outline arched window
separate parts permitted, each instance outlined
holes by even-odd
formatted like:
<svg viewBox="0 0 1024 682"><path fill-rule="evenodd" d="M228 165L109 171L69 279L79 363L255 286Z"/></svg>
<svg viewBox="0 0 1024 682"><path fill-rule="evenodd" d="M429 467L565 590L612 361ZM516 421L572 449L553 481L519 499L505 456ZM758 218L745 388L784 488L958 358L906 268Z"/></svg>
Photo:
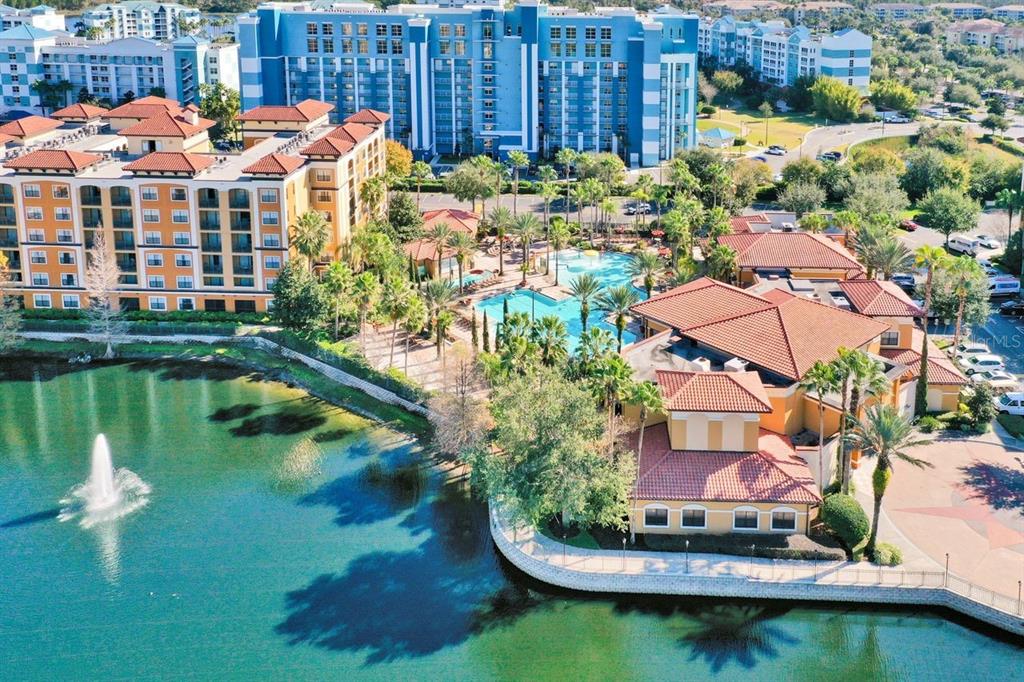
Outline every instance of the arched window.
<svg viewBox="0 0 1024 682"><path fill-rule="evenodd" d="M797 530L797 514L796 510L788 507L777 507L772 510L771 515L771 531L791 532Z"/></svg>
<svg viewBox="0 0 1024 682"><path fill-rule="evenodd" d="M644 527L659 528L667 528L669 525L669 510L667 506L659 504L652 504L644 507Z"/></svg>
<svg viewBox="0 0 1024 682"><path fill-rule="evenodd" d="M759 529L759 512L755 507L749 506L740 506L733 509L733 529L741 531L755 531Z"/></svg>
<svg viewBox="0 0 1024 682"><path fill-rule="evenodd" d="M700 505L692 504L683 507L681 514L681 527L691 529L703 529L707 527L707 512L706 508Z"/></svg>

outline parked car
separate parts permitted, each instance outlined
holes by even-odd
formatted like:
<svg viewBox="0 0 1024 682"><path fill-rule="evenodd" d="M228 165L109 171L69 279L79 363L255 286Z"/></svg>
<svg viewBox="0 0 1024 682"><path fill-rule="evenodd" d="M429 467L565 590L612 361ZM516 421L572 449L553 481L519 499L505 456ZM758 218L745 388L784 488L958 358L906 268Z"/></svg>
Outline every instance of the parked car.
<svg viewBox="0 0 1024 682"><path fill-rule="evenodd" d="M972 356L962 363L965 371L969 377L976 373L988 370L996 370L1005 371L1004 361L1000 356L993 354L978 354Z"/></svg>
<svg viewBox="0 0 1024 682"><path fill-rule="evenodd" d="M973 257L977 255L981 244L972 238L958 235L949 238L947 246L948 250L952 252L969 255Z"/></svg>
<svg viewBox="0 0 1024 682"><path fill-rule="evenodd" d="M651 205L646 202L630 204L625 207L624 212L627 215L648 214L651 210Z"/></svg>
<svg viewBox="0 0 1024 682"><path fill-rule="evenodd" d="M954 354L955 358L959 360L965 360L971 356L985 354L991 354L991 351L987 345L983 343L973 342L961 342L956 348Z"/></svg>
<svg viewBox="0 0 1024 682"><path fill-rule="evenodd" d="M760 155L758 155L753 157L752 156L753 160L758 161L763 163L767 163L768 159L764 156Z"/></svg>
<svg viewBox="0 0 1024 682"><path fill-rule="evenodd" d="M909 273L896 273L892 275L891 280L895 284L905 290L913 290L916 286L916 280L913 274Z"/></svg>
<svg viewBox="0 0 1024 682"><path fill-rule="evenodd" d="M888 118L888 123L903 124L910 123L911 119L905 116L896 116Z"/></svg>
<svg viewBox="0 0 1024 682"><path fill-rule="evenodd" d="M1015 317L1024 317L1024 299L1009 300L1001 304L999 310L1000 314Z"/></svg>
<svg viewBox="0 0 1024 682"><path fill-rule="evenodd" d="M990 297L995 297L1012 296L1020 293L1020 282L1016 277L1010 276L997 276L989 278L989 291Z"/></svg>
<svg viewBox="0 0 1024 682"><path fill-rule="evenodd" d="M779 156L783 156L788 152L785 148L779 145L772 145L767 148L766 153L770 155Z"/></svg>
<svg viewBox="0 0 1024 682"><path fill-rule="evenodd" d="M993 237L985 234L974 235L974 240L981 246L988 249L997 249L1001 246L1000 242Z"/></svg>
<svg viewBox="0 0 1024 682"><path fill-rule="evenodd" d="M819 154L818 159L822 161L831 162L839 162L842 158L842 153L838 151L830 151Z"/></svg>
<svg viewBox="0 0 1024 682"><path fill-rule="evenodd" d="M994 398L994 403L997 410L1001 413L1024 416L1024 392L1009 392Z"/></svg>
<svg viewBox="0 0 1024 682"><path fill-rule="evenodd" d="M899 223L899 227L904 230L910 232L916 231L920 226L918 223L912 220L907 219L903 220Z"/></svg>
<svg viewBox="0 0 1024 682"><path fill-rule="evenodd" d="M971 382L978 383L986 383L992 388L998 390L1012 390L1020 387L1020 381L1013 375L1008 372L1001 370L987 370L973 374L970 378Z"/></svg>

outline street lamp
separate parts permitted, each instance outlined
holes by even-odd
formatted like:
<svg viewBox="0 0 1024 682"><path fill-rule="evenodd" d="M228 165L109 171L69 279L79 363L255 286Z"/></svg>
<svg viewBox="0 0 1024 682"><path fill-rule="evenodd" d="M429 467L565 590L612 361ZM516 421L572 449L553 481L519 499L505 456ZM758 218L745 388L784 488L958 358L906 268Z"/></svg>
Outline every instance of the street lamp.
<svg viewBox="0 0 1024 682"><path fill-rule="evenodd" d="M689 558L688 554L689 550L689 541L688 538L685 542L685 551L686 573L689 574Z"/></svg>
<svg viewBox="0 0 1024 682"><path fill-rule="evenodd" d="M624 573L626 566L626 550L627 538L623 535L622 542L622 566Z"/></svg>

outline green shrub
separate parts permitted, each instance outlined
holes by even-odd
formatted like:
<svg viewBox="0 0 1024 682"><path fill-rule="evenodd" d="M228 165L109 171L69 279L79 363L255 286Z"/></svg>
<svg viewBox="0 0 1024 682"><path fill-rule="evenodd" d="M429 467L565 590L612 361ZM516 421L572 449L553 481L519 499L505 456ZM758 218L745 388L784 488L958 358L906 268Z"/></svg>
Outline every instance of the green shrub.
<svg viewBox="0 0 1024 682"><path fill-rule="evenodd" d="M718 112L718 108L716 106L705 104L700 109L700 113L706 115L712 115Z"/></svg>
<svg viewBox="0 0 1024 682"><path fill-rule="evenodd" d="M935 416L927 415L921 418L918 423L919 429L924 433L929 434L942 427L942 423Z"/></svg>
<svg viewBox="0 0 1024 682"><path fill-rule="evenodd" d="M738 137L736 138L735 138L733 142L733 146L737 146L740 147L745 146L747 142L746 138Z"/></svg>
<svg viewBox="0 0 1024 682"><path fill-rule="evenodd" d="M901 550L896 546L889 543L881 542L876 544L874 554L872 560L876 565L885 566L897 566L901 564L903 560Z"/></svg>
<svg viewBox="0 0 1024 682"><path fill-rule="evenodd" d="M826 497L822 507L822 520L850 550L859 544L867 537L870 527L868 517L859 503L850 495L836 493Z"/></svg>

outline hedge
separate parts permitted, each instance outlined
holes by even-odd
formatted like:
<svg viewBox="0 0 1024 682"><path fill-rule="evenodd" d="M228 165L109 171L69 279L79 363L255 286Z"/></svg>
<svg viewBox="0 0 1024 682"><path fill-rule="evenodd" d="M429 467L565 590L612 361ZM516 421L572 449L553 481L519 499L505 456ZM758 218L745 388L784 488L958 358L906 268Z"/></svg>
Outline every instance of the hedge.
<svg viewBox="0 0 1024 682"><path fill-rule="evenodd" d="M680 535L646 534L643 538L643 543L647 548L657 551L683 552L689 541L689 552L724 554L748 557L813 561L814 560L829 561L846 559L846 554L841 548L830 546L828 537L811 537L795 535L780 535L763 536L741 535L691 534ZM802 544L810 546L796 546Z"/></svg>
<svg viewBox="0 0 1024 682"><path fill-rule="evenodd" d="M868 535L870 528L868 517L859 503L853 497L840 493L836 493L826 497L823 504L821 514L822 520L850 550L860 544Z"/></svg>
<svg viewBox="0 0 1024 682"><path fill-rule="evenodd" d="M134 310L124 312L124 318L129 321L136 321L210 323L265 324L270 321L270 317L265 313L244 313L224 311L166 311ZM28 320L86 320L86 312L82 310L54 309L23 309L21 313L22 318Z"/></svg>
<svg viewBox="0 0 1024 682"><path fill-rule="evenodd" d="M889 543L881 542L876 544L872 562L880 566L897 566L901 564L903 560L901 550L896 546Z"/></svg>

